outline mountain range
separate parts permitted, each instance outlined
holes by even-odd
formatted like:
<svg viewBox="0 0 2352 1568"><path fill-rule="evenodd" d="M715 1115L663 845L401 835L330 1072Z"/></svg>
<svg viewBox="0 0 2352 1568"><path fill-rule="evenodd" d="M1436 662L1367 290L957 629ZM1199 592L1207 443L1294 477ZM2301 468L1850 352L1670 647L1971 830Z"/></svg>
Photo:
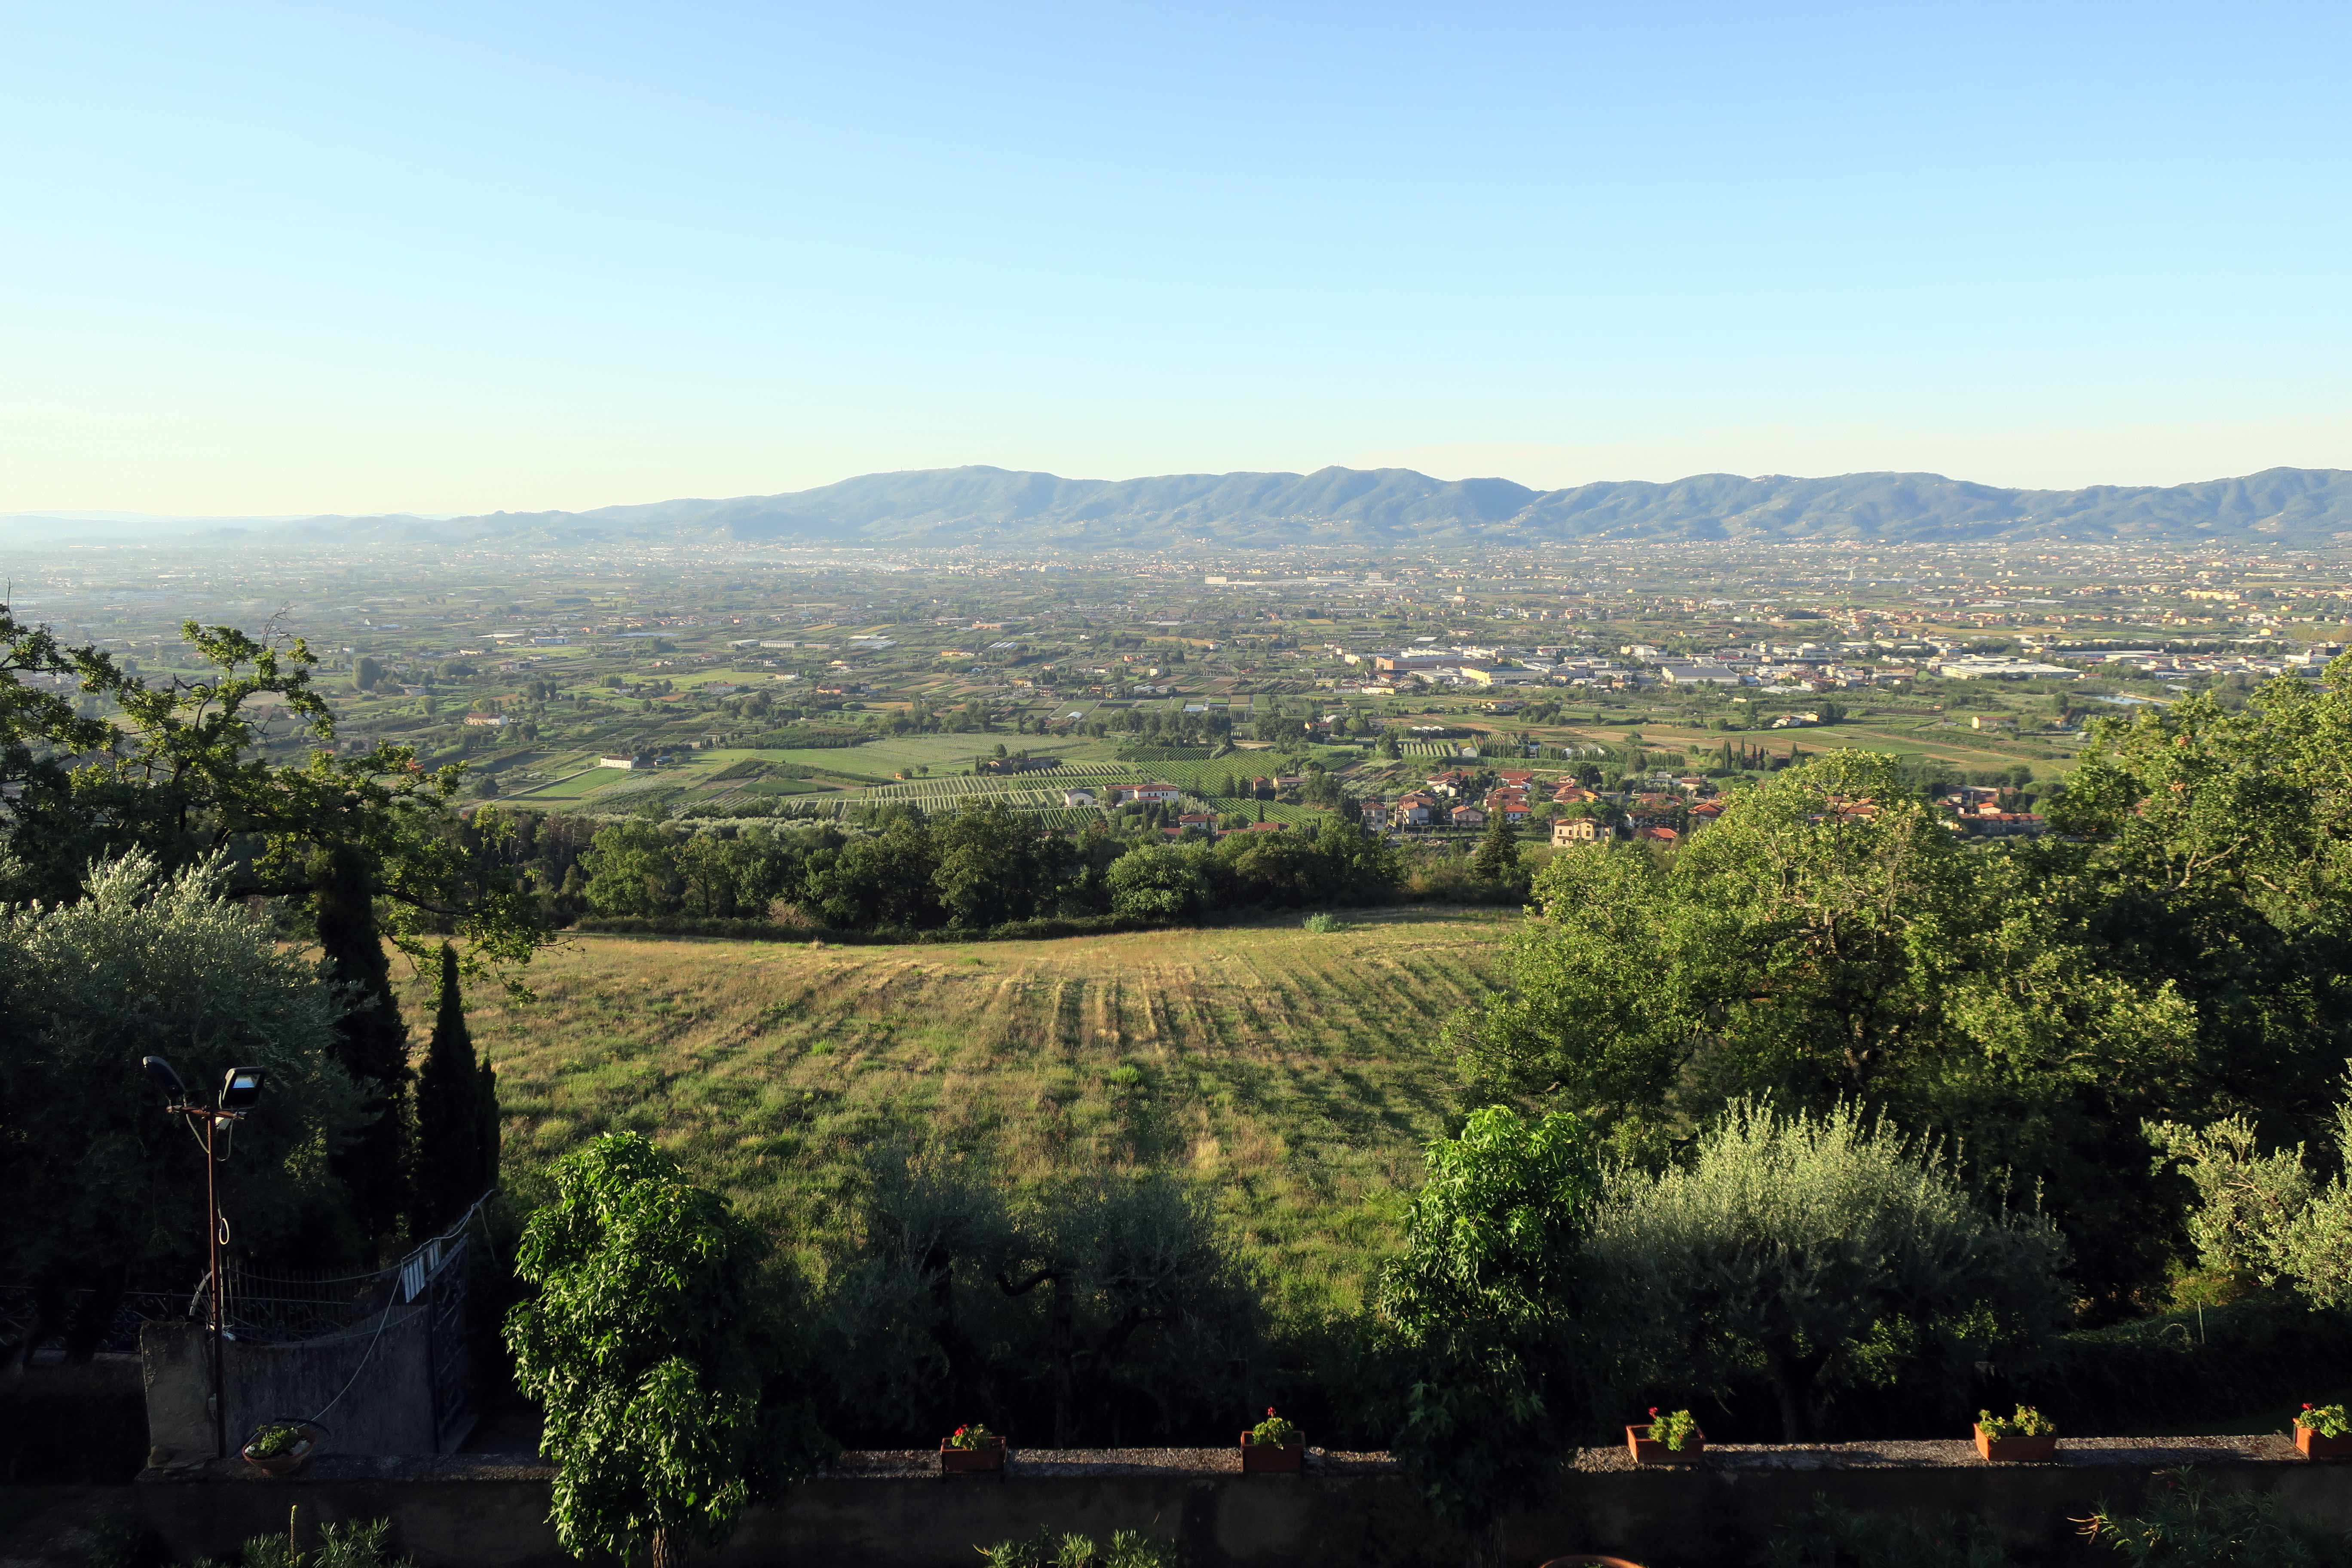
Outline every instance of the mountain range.
<svg viewBox="0 0 2352 1568"><path fill-rule="evenodd" d="M1827 478L1696 476L1671 482L1612 481L1540 491L1501 479L1443 480L1407 468L1324 468L1311 474L1238 473L1093 480L978 466L866 475L803 491L721 500L680 500L579 511L504 512L438 520L405 515L253 520L238 525L248 536L287 529L378 542L578 542L721 541L1061 552L1096 548L1323 546L1360 550L1637 542L1883 542L1890 543L2030 541L2338 549L2352 545L2352 470L2278 468L2241 478L2166 487L2102 486L2063 490L2006 489L1921 473L1860 473ZM84 523L51 518L0 518L10 533L72 537ZM192 518L165 531L194 540L222 531ZM133 531L112 521L90 535L122 538Z"/></svg>

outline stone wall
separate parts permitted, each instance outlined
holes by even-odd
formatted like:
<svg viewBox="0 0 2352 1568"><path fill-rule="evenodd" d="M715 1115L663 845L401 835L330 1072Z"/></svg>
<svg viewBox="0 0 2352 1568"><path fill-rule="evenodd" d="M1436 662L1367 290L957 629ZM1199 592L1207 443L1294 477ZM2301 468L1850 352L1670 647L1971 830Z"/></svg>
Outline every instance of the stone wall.
<svg viewBox="0 0 2352 1568"><path fill-rule="evenodd" d="M726 1545L695 1555L708 1568L971 1568L974 1546L1037 1531L1139 1530L1186 1542L1196 1568L1396 1568L1463 1563L1467 1543L1427 1516L1404 1475L1384 1456L1312 1453L1306 1477L1242 1476L1232 1450L1021 1451L1004 1479L938 1479L934 1454L856 1453L776 1504L750 1510ZM1542 1504L1501 1521L1505 1562L1522 1568L1570 1552L1606 1552L1664 1568L1727 1568L1759 1562L1773 1530L1804 1515L1819 1497L1853 1510L1930 1521L1962 1512L1990 1523L2021 1561L2059 1561L2084 1554L2074 1521L2102 1500L2129 1505L2168 1468L2196 1465L2223 1486L2274 1492L2292 1515L2352 1533L2352 1468L2305 1465L2284 1437L2067 1440L2055 1465L1985 1466L1963 1441L1717 1448L1695 1469L1633 1469L1617 1448L1572 1455ZM149 1470L134 1489L141 1510L180 1555L224 1554L250 1534L284 1530L290 1504L307 1523L388 1516L420 1568L551 1568L568 1562L546 1521L551 1472L534 1458L470 1455L423 1460L328 1456L289 1481L256 1479L236 1465Z"/></svg>
<svg viewBox="0 0 2352 1568"><path fill-rule="evenodd" d="M376 1320L327 1337L284 1345L225 1341L228 1442L233 1451L263 1421L309 1417L342 1395L327 1415L320 1450L328 1454L408 1455L435 1452L425 1310L421 1305L394 1309L378 1335ZM141 1332L142 1373L146 1392L152 1463L163 1465L211 1458L215 1450L205 1331L197 1323L175 1321L146 1323Z"/></svg>

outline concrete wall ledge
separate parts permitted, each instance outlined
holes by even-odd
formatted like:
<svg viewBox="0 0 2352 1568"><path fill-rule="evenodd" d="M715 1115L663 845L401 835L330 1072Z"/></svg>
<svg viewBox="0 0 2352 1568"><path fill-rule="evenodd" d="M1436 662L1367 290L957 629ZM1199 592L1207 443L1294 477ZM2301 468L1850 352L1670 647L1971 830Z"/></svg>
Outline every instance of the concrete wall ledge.
<svg viewBox="0 0 2352 1568"><path fill-rule="evenodd" d="M1184 1541L1201 1568L1307 1568L1307 1564L1458 1564L1468 1543L1428 1516L1409 1479L1390 1455L1310 1449L1305 1477L1242 1476L1237 1449L1013 1450L1004 1478L940 1478L935 1450L853 1452L776 1504L749 1510L726 1545L696 1553L709 1567L971 1568L975 1545L1037 1531L1139 1530ZM2352 1466L2313 1466L2283 1436L2062 1439L2054 1464L1986 1465L1965 1440L1710 1447L1698 1466L1634 1468L1622 1447L1585 1448L1564 1457L1557 1482L1541 1501L1500 1521L1506 1563L1530 1565L1569 1552L1605 1552L1662 1568L1726 1568L1758 1562L1769 1537L1823 1498L1843 1509L1931 1520L1965 1513L1989 1523L2021 1560L2061 1561L2083 1552L2073 1521L2102 1499L2128 1505L2159 1471L2196 1466L2225 1487L2273 1493L2293 1515L2352 1533ZM271 1480L234 1460L146 1471L131 1491L140 1509L182 1555L222 1554L248 1535L284 1528L289 1504L311 1522L389 1516L421 1568L551 1568L568 1563L546 1521L552 1470L533 1455L464 1454L415 1458L323 1455L298 1477Z"/></svg>
<svg viewBox="0 0 2352 1568"><path fill-rule="evenodd" d="M150 1468L137 1478L142 1485L240 1482L270 1487L333 1481L433 1483L552 1480L553 1467L534 1454L467 1453L436 1458L323 1454L291 1482L263 1476L238 1459ZM2053 1466L1990 1465L1968 1440L1933 1439L1806 1445L1709 1445L1696 1472L1969 1468L1984 1470L2047 1469ZM2142 1470L2218 1464L2305 1466L2291 1437L2282 1434L2198 1436L2060 1438L2053 1467ZM1238 1448L1012 1449L1006 1463L1007 1480L1072 1480L1114 1477L1209 1479L1241 1475ZM846 1451L812 1482L940 1481L935 1449ZM1386 1452L1331 1450L1310 1446L1305 1460L1308 1476L1402 1475L1402 1464ZM1563 1477L1642 1471L1622 1446L1573 1449L1563 1458Z"/></svg>
<svg viewBox="0 0 2352 1568"><path fill-rule="evenodd" d="M1969 1439L1934 1439L1810 1445L1708 1445L1702 1468L1733 1473L1755 1471L1969 1468L2005 1470L2049 1469L2053 1465L1992 1465L1982 1459ZM2211 1464L2305 1464L2289 1436L2059 1438L2054 1467L2155 1469ZM1576 1449L1568 1468L1580 1475L1638 1470L1624 1447Z"/></svg>

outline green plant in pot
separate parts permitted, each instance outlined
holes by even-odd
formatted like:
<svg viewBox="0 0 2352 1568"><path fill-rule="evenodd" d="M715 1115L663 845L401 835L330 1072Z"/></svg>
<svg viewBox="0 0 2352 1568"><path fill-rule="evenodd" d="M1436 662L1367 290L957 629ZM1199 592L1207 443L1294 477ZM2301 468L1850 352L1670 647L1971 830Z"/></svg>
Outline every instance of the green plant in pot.
<svg viewBox="0 0 2352 1568"><path fill-rule="evenodd" d="M1974 1429L1974 1440L1981 1457L1990 1462L2050 1462L2055 1458L2056 1425L2034 1407L2020 1405L2011 1415L2000 1416L1990 1410L1981 1410Z"/></svg>
<svg viewBox="0 0 2352 1568"><path fill-rule="evenodd" d="M2342 1403L2317 1406L2306 1401L2293 1421L2296 1448L2306 1459L2320 1460L2352 1458L2352 1418Z"/></svg>
<svg viewBox="0 0 2352 1568"><path fill-rule="evenodd" d="M959 1426L940 1446L942 1475L1003 1471L1007 1449L1005 1438L976 1422Z"/></svg>
<svg viewBox="0 0 2352 1568"><path fill-rule="evenodd" d="M1244 1473L1297 1473L1303 1472L1304 1447L1303 1437L1295 1425L1278 1415L1274 1406L1267 1406L1265 1419L1240 1436Z"/></svg>
<svg viewBox="0 0 2352 1568"><path fill-rule="evenodd" d="M241 1448L241 1454L247 1463L270 1475L285 1475L301 1468L317 1449L316 1429L305 1422L274 1421L259 1425Z"/></svg>
<svg viewBox="0 0 2352 1568"><path fill-rule="evenodd" d="M1696 1463L1705 1452L1706 1439L1695 1415L1687 1409L1666 1413L1651 1406L1647 1424L1629 1426L1626 1430L1629 1451L1636 1465Z"/></svg>

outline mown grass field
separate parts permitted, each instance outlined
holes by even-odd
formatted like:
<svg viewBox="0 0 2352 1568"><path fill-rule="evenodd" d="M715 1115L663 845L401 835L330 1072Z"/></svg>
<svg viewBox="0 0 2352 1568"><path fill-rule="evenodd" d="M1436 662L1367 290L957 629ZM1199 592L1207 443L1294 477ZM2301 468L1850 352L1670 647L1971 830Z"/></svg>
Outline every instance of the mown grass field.
<svg viewBox="0 0 2352 1568"><path fill-rule="evenodd" d="M1295 918L1243 927L1030 942L845 947L577 936L533 963L529 1005L478 987L469 1011L476 1041L499 1066L509 1172L540 1166L603 1129L635 1129L653 1137L789 1243L808 1244L850 1223L861 1160L889 1141L935 1138L992 1157L1013 1183L1101 1165L1173 1168L1209 1186L1242 1247L1298 1306L1359 1300L1372 1264L1398 1237L1402 1199L1421 1181L1421 1144L1444 1130L1452 1079L1433 1047L1445 1016L1485 993L1513 913L1414 909L1349 915L1340 933L1306 932ZM404 1000L420 1042L429 1026L430 996L420 984Z"/></svg>

